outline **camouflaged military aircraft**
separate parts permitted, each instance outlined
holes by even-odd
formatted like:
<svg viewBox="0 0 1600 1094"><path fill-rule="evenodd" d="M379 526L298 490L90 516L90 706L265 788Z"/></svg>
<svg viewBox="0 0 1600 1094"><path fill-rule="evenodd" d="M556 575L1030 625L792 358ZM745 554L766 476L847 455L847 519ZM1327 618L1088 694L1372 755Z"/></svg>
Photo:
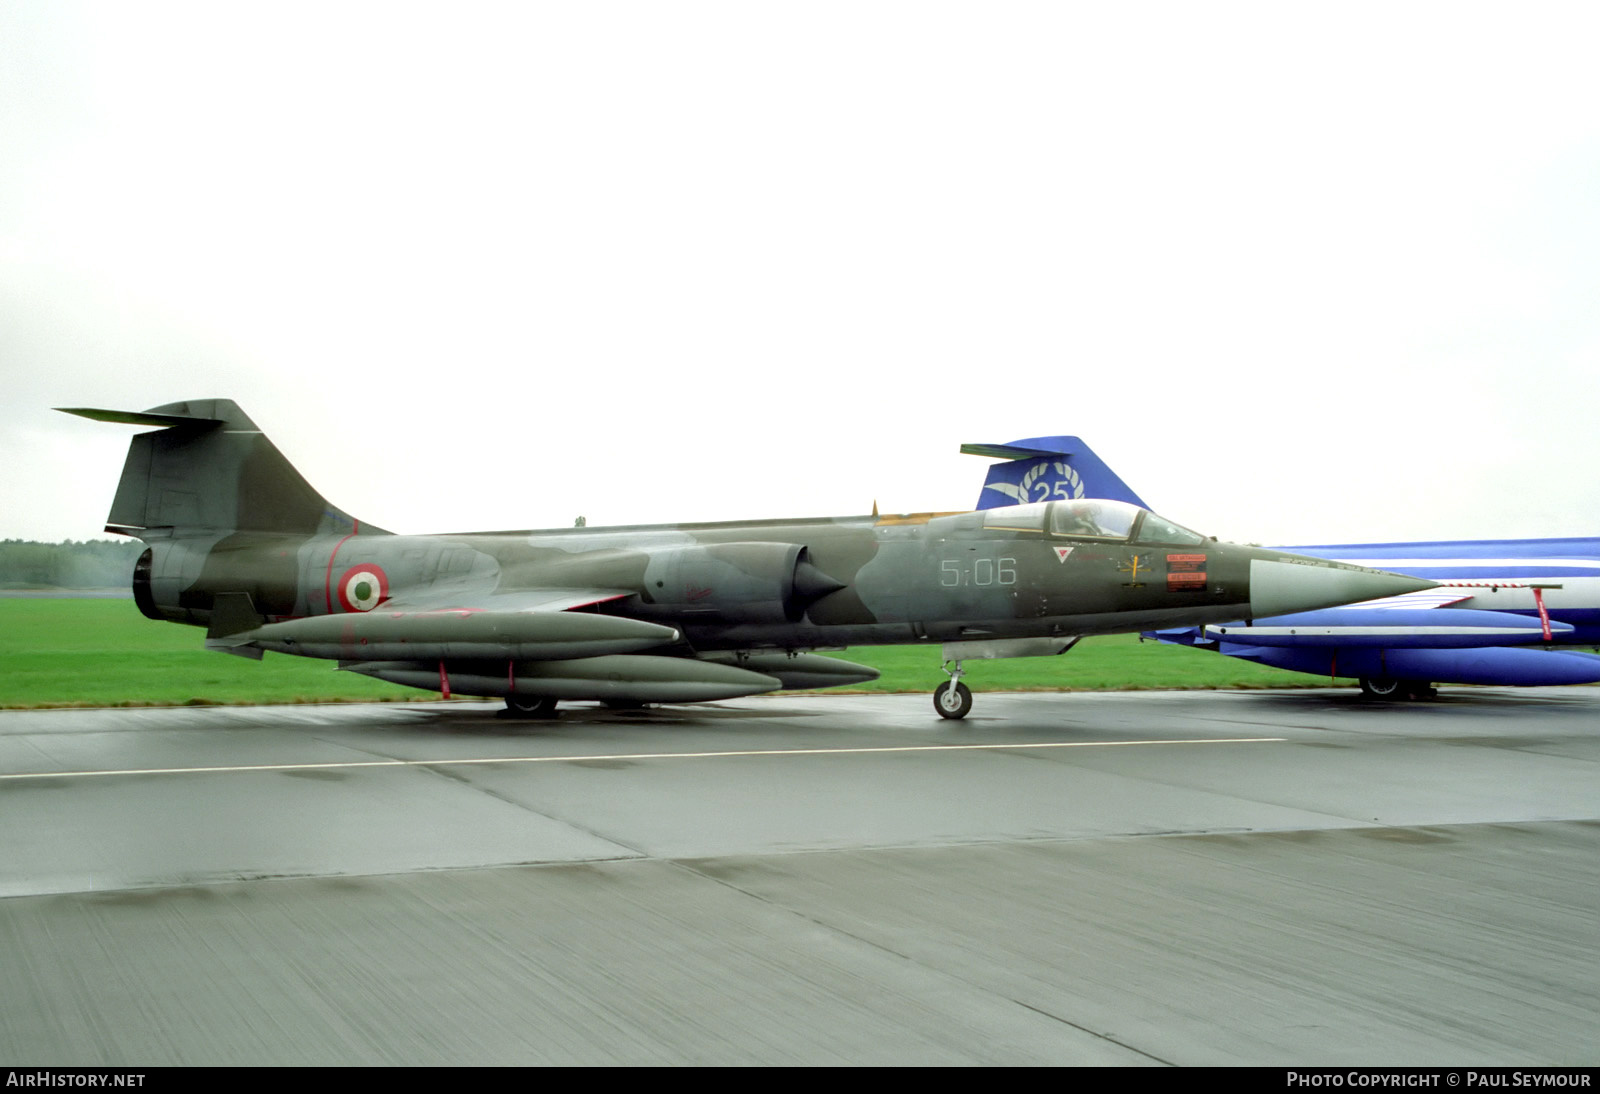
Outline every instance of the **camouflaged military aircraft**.
<svg viewBox="0 0 1600 1094"><path fill-rule="evenodd" d="M97 421L159 427L134 436L106 528L147 542L132 577L135 602L146 617L205 627L206 647L258 659L267 651L336 660L340 668L441 694L503 697L512 715L549 718L560 700L598 700L615 706L720 700L783 689L814 689L871 681L876 670L812 652L855 645L941 644L947 681L933 695L939 715L961 719L973 705L962 663L971 659L1059 654L1084 636L1221 622L1314 609L1428 588L1432 582L1336 562L1216 541L1124 501L1062 499L978 512L409 536L363 524L322 499L233 401L204 398L136 412L61 408Z"/></svg>

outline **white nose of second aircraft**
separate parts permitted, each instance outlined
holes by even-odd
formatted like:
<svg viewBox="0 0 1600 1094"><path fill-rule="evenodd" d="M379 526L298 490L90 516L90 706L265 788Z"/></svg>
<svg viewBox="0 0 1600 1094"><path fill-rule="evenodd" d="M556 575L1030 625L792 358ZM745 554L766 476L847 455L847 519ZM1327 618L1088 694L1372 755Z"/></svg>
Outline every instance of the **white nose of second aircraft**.
<svg viewBox="0 0 1600 1094"><path fill-rule="evenodd" d="M1251 559L1249 595L1252 618L1275 616L1389 597L1434 587L1436 583L1414 577L1311 559L1285 555L1278 559Z"/></svg>

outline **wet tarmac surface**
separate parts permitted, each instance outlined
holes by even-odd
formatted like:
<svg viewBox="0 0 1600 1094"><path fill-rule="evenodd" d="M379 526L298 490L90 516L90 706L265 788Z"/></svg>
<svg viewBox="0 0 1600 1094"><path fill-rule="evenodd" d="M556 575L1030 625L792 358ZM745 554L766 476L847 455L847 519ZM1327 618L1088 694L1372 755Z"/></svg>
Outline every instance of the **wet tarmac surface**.
<svg viewBox="0 0 1600 1094"><path fill-rule="evenodd" d="M572 704L555 723L504 720L490 703L0 713L0 964L0 1060L21 1065L599 1063L1595 1064L1600 1051L1600 690L1447 689L1432 703L1366 703L1346 691L982 694L966 722L939 720L926 696L795 696L619 713Z"/></svg>

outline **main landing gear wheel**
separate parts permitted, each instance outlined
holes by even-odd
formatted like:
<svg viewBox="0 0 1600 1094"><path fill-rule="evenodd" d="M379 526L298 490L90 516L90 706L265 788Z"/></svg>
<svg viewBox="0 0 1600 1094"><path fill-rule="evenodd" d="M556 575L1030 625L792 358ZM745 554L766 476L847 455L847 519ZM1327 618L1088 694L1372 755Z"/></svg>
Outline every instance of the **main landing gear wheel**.
<svg viewBox="0 0 1600 1094"><path fill-rule="evenodd" d="M1370 698L1379 699L1431 699L1437 695L1437 690L1426 681L1418 680L1406 680L1383 677L1360 677L1358 682L1363 694Z"/></svg>
<svg viewBox="0 0 1600 1094"><path fill-rule="evenodd" d="M1405 694L1405 689L1402 681L1386 677L1361 677L1358 681L1362 693L1369 698L1382 699L1402 698Z"/></svg>
<svg viewBox="0 0 1600 1094"><path fill-rule="evenodd" d="M939 715L948 719L960 719L965 717L971 709L973 700L970 689L958 681L953 680L939 684L933 695L934 706Z"/></svg>
<svg viewBox="0 0 1600 1094"><path fill-rule="evenodd" d="M520 696L513 695L505 698L507 713L513 717L539 719L553 719L556 715L557 700L552 697Z"/></svg>

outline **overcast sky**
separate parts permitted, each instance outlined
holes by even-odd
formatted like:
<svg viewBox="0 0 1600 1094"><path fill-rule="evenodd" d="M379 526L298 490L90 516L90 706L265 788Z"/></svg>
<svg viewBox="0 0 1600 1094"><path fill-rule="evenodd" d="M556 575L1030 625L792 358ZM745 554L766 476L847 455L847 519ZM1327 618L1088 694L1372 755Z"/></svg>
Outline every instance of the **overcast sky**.
<svg viewBox="0 0 1600 1094"><path fill-rule="evenodd" d="M233 397L331 501L367 521L405 532L791 516L971 508L985 468L959 444L1077 432L1161 512L1212 535L1268 543L1600 534L1596 425L1600 391L1600 15L1595 4L1339 3L506 3L0 3L0 538L86 538L100 535L131 429L52 414L54 405L139 409L197 396Z"/></svg>

